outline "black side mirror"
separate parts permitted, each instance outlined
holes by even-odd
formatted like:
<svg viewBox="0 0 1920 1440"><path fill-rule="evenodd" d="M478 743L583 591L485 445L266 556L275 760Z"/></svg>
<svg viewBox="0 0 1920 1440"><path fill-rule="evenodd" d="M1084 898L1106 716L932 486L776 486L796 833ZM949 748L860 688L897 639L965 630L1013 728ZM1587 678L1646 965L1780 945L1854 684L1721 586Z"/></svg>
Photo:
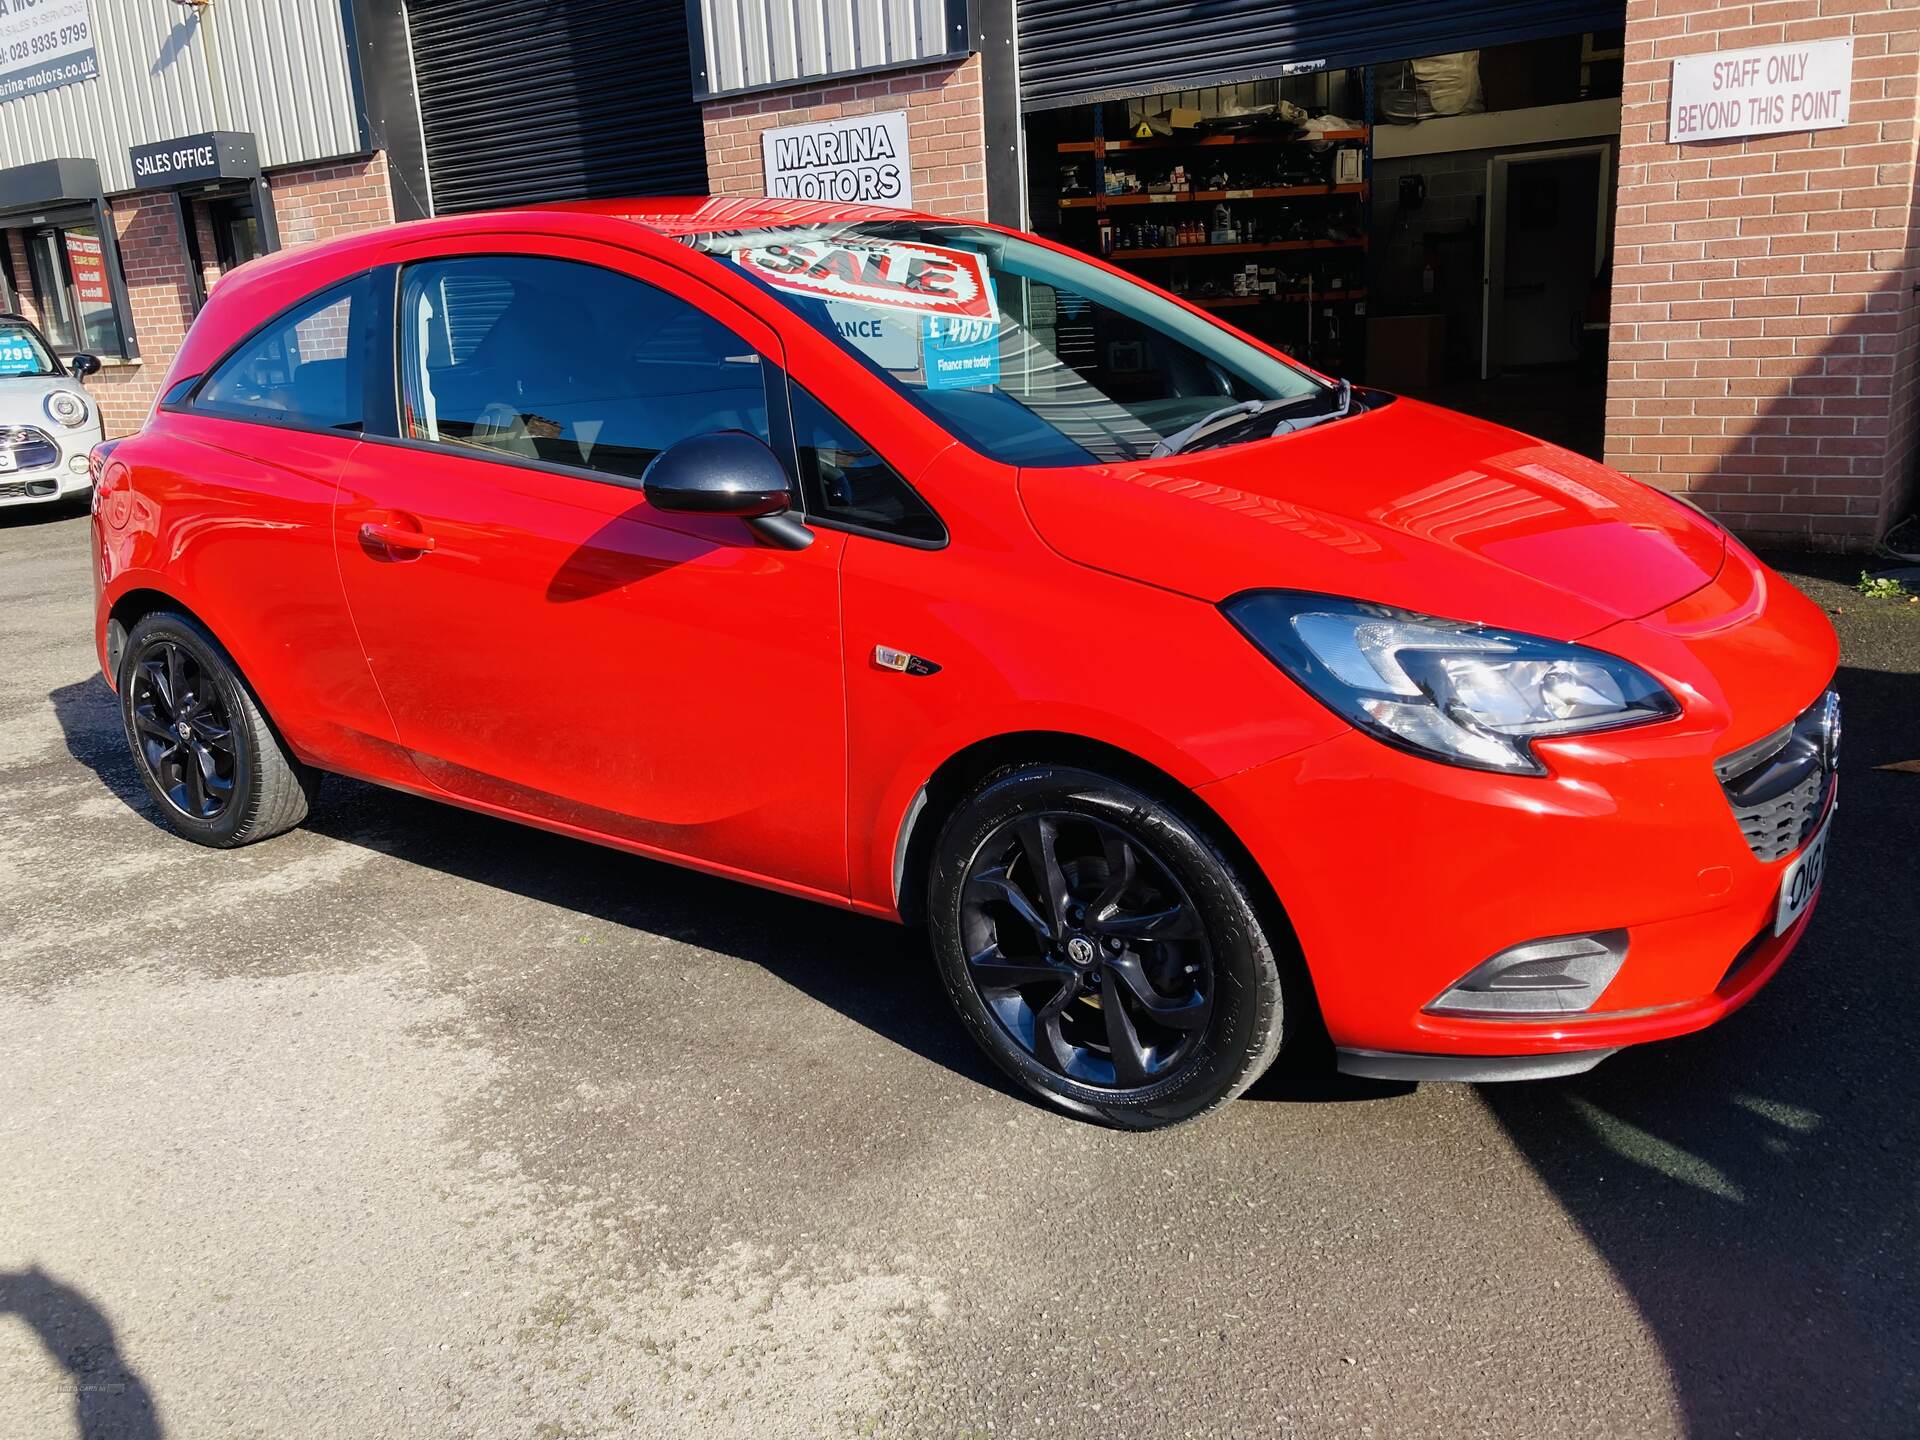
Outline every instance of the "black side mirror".
<svg viewBox="0 0 1920 1440"><path fill-rule="evenodd" d="M76 379L83 381L89 376L98 372L102 367L98 357L90 353L77 353L68 360L68 367Z"/></svg>
<svg viewBox="0 0 1920 1440"><path fill-rule="evenodd" d="M735 516L746 520L763 540L787 548L805 548L813 534L790 514L791 488L785 469L764 441L743 431L726 430L689 437L663 450L646 468L641 477L646 501L658 510L684 513Z"/></svg>

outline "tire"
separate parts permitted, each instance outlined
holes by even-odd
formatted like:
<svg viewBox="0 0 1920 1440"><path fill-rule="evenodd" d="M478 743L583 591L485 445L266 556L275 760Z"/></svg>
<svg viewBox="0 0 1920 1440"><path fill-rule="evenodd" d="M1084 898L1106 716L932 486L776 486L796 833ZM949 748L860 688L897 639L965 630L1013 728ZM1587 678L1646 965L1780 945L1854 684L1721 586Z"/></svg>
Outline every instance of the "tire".
<svg viewBox="0 0 1920 1440"><path fill-rule="evenodd" d="M1168 801L1092 770L1029 764L991 774L957 805L936 843L928 880L927 911L932 948L947 993L968 1030L1003 1070L1031 1092L1067 1112L1127 1129L1154 1129L1197 1118L1239 1095L1267 1069L1283 1048L1289 1021L1276 955L1247 887L1218 847Z"/></svg>
<svg viewBox="0 0 1920 1440"><path fill-rule="evenodd" d="M159 610L137 621L124 645L117 677L122 721L135 765L165 824L185 839L214 848L234 848L267 839L293 828L307 816L318 786L319 773L296 759L266 719L249 687L222 647L198 622L181 614Z"/></svg>

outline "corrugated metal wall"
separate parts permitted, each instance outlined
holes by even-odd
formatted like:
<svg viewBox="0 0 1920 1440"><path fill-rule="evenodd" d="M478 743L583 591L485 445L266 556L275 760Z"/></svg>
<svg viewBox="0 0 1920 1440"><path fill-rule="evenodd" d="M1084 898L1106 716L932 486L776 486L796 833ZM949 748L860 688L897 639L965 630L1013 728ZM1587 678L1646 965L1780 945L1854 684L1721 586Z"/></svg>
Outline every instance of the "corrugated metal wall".
<svg viewBox="0 0 1920 1440"><path fill-rule="evenodd" d="M700 52L695 53L695 88L703 98L863 71L897 67L963 53L967 49L965 5L951 0L699 0L698 9L704 42L704 66Z"/></svg>
<svg viewBox="0 0 1920 1440"><path fill-rule="evenodd" d="M1033 109L1280 74L1287 64L1323 62L1330 68L1383 62L1624 25L1625 0L1257 0L1104 0L1017 0L1022 107Z"/></svg>
<svg viewBox="0 0 1920 1440"><path fill-rule="evenodd" d="M436 214L569 198L704 193L708 179L700 112L692 102L685 4L677 0L409 0L408 13L430 189Z"/></svg>
<svg viewBox="0 0 1920 1440"><path fill-rule="evenodd" d="M357 153L362 144L339 0L222 0L196 10L157 0L90 0L100 77L0 103L0 168L56 157L94 158L109 193L133 188L128 147L218 129L254 132L263 166L279 166Z"/></svg>

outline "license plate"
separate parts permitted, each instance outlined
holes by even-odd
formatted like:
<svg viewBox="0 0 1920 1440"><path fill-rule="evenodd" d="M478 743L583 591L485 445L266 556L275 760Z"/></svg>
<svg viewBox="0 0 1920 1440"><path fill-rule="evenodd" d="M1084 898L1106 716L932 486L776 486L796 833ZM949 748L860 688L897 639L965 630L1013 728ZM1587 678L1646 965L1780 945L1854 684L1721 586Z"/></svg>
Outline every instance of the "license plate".
<svg viewBox="0 0 1920 1440"><path fill-rule="evenodd" d="M1784 933L1808 908L1824 876L1825 857L1831 822L1831 816L1787 869L1782 878L1774 930L1775 936Z"/></svg>
<svg viewBox="0 0 1920 1440"><path fill-rule="evenodd" d="M17 463L16 457L11 450L0 449L0 472L9 472L15 470Z"/></svg>

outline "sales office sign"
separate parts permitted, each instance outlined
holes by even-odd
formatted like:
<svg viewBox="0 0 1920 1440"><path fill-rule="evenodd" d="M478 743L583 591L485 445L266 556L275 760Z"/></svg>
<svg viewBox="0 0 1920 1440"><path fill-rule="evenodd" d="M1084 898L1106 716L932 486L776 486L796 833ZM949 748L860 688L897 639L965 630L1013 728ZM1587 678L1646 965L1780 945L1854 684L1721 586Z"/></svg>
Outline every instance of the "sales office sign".
<svg viewBox="0 0 1920 1440"><path fill-rule="evenodd" d="M913 203L906 112L894 110L821 122L770 128L762 133L765 192L769 197L907 208Z"/></svg>
<svg viewBox="0 0 1920 1440"><path fill-rule="evenodd" d="M1845 126L1848 122L1853 41L1845 38L1682 57L1673 62L1668 143L1805 131Z"/></svg>

